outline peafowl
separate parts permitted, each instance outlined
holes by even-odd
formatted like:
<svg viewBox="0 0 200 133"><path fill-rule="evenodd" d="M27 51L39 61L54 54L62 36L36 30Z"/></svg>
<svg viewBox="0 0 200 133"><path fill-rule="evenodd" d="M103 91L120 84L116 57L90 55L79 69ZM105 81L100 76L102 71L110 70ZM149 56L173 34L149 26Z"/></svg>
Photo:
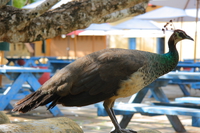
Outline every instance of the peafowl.
<svg viewBox="0 0 200 133"><path fill-rule="evenodd" d="M131 96L132 95L151 83L159 77L167 73L175 68L177 64L179 59L178 52L176 48L176 44L181 40L185 39L194 40L183 31L175 29L168 42L169 52L161 55L159 54L136 50L125 49L115 48L106 49L95 52L83 57L78 59L74 62L66 66L58 72L35 92L27 96L23 99L17 102L15 107L12 111L18 111L24 113L34 109L41 106L51 103L48 109L53 108L57 104L61 104L64 106L84 106L92 104L99 102L104 101L104 107L108 114L115 128L111 133L133 133L137 132L132 130L126 129L122 129L118 123L112 108L115 101L118 98Z"/></svg>

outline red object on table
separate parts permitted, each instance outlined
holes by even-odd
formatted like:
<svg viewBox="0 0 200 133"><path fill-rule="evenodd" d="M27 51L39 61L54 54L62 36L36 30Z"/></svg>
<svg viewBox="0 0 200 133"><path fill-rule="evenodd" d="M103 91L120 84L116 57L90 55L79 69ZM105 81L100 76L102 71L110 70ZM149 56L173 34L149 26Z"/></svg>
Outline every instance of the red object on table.
<svg viewBox="0 0 200 133"><path fill-rule="evenodd" d="M17 63L21 66L23 66L26 62L22 59L18 60Z"/></svg>
<svg viewBox="0 0 200 133"><path fill-rule="evenodd" d="M48 72L43 73L42 75L38 80L41 85L43 85L46 81L50 79L50 73ZM40 69L48 69L48 67L45 67L39 66Z"/></svg>

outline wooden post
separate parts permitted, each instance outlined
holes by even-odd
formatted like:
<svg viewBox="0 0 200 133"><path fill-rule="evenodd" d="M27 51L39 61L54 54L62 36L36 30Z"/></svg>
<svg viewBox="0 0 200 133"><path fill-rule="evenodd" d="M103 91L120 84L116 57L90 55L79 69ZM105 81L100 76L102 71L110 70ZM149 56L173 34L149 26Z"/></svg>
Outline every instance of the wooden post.
<svg viewBox="0 0 200 133"><path fill-rule="evenodd" d="M77 48L77 42L76 31L74 31L74 55L76 59L77 55L76 50Z"/></svg>
<svg viewBox="0 0 200 133"><path fill-rule="evenodd" d="M95 38L93 34L92 39L92 52L94 52L94 42Z"/></svg>
<svg viewBox="0 0 200 133"><path fill-rule="evenodd" d="M196 7L196 23L195 34L195 38L194 43L195 41L194 50L194 62L196 62L196 60L197 56L196 58L197 52L197 38L199 37L197 37L198 23L198 17L199 5L200 1L198 0L197 0Z"/></svg>
<svg viewBox="0 0 200 133"><path fill-rule="evenodd" d="M0 65L3 65L4 53L4 51L0 51ZM0 75L0 88L2 88L2 75Z"/></svg>

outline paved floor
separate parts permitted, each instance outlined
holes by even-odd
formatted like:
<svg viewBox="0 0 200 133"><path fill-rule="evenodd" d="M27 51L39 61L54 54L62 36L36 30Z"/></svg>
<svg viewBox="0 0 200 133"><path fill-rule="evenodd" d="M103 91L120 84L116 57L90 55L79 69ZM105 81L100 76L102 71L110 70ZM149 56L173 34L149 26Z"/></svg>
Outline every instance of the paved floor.
<svg viewBox="0 0 200 133"><path fill-rule="evenodd" d="M66 117L70 118L79 124L84 131L86 133L108 133L112 128L112 124L109 118L110 117L98 117L96 113L96 109L93 105L82 107L63 107L59 105L59 107L64 114L64 117ZM128 126L128 128L135 130L152 129L156 129L163 133L176 133L173 129L166 116L163 115L150 117L151 116L143 116L139 114L135 114ZM4 111L9 117L12 122L24 121L42 119L49 118L53 116L47 111L45 107L41 107L25 114L14 113L9 111ZM172 100L176 97L182 97L183 95L179 88L174 85L170 85L166 87L163 87L163 90L170 100ZM187 116L178 116L185 127L188 133L200 133L200 128L191 126L191 117ZM200 96L200 90L197 90L189 89L189 93L190 92L192 96ZM143 101L143 103L147 103L154 100L153 98L148 98L148 94ZM127 102L129 98L125 98L123 99L118 99L119 102ZM120 120L120 116L117 116L117 119ZM13 101L14 104L17 101Z"/></svg>

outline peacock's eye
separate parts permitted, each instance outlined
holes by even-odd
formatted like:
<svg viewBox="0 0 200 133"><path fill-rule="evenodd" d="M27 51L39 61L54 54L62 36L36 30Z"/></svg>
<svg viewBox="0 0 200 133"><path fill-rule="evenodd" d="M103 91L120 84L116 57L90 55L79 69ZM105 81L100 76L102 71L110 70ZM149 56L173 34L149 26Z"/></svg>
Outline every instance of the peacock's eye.
<svg viewBox="0 0 200 133"><path fill-rule="evenodd" d="M184 38L184 34L181 32L179 32L179 36L183 38Z"/></svg>

